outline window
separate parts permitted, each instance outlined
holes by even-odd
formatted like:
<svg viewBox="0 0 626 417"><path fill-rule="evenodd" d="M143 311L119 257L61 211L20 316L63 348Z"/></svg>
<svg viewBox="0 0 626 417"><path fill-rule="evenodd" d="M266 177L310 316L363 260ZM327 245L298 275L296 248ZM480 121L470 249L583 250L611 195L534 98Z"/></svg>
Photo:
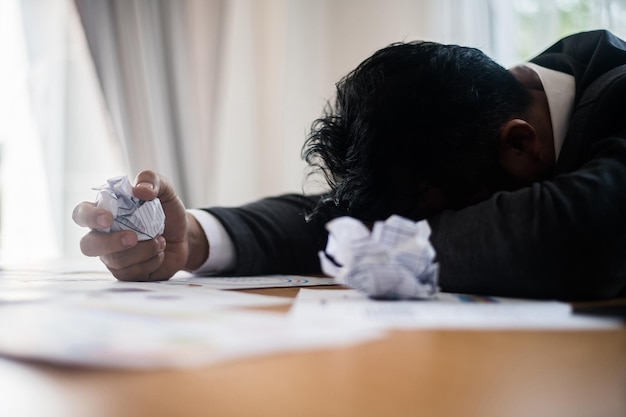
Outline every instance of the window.
<svg viewBox="0 0 626 417"><path fill-rule="evenodd" d="M84 232L71 221L71 209L79 201L94 198L89 189L123 169L113 143L93 71L72 3L64 0L32 1L6 0L0 2L0 53L4 59L0 71L0 222L0 263L5 264L44 261L65 257L79 256L78 240Z"/></svg>
<svg viewBox="0 0 626 417"><path fill-rule="evenodd" d="M514 15L516 19L515 42L516 55L521 59L526 59L552 44L554 40L573 33L602 28L610 30L622 38L626 37L626 0L515 0L512 2Z"/></svg>

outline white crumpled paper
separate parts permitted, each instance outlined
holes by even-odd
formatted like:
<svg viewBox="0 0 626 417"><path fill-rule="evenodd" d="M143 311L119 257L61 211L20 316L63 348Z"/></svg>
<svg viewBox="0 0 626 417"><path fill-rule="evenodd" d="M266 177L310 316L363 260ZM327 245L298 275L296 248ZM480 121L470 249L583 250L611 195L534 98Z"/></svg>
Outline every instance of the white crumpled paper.
<svg viewBox="0 0 626 417"><path fill-rule="evenodd" d="M435 251L429 241L430 229L426 221L416 222L394 215L383 221L376 222L371 232L364 224L354 218L342 217L333 220L326 225L329 235L326 250L319 253L322 269L328 275L332 276L339 283L356 289L373 297L382 298L396 298L427 299L434 298L438 291L438 264L434 262Z"/></svg>
<svg viewBox="0 0 626 417"><path fill-rule="evenodd" d="M145 240L150 240L163 233L165 225L165 217L160 200L157 198L151 201L140 200L132 194L132 186L127 176L121 176L112 178L107 180L107 184L93 188L99 192L96 201L97 206L105 209L112 213L114 217L114 224L108 229L100 229L106 232L125 230L131 230L136 233L140 241Z"/></svg>

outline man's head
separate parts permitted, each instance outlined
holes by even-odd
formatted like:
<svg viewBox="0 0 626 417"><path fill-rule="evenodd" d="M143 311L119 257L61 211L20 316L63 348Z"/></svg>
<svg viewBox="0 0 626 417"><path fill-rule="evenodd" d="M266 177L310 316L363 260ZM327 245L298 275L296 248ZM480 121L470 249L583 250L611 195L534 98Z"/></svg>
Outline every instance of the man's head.
<svg viewBox="0 0 626 417"><path fill-rule="evenodd" d="M504 144L515 150L514 135L529 127L532 134L532 125L524 126L521 131L514 125L510 139L504 129L511 120L523 121L533 99L528 90L507 71L477 49L426 42L393 44L377 52L362 63L338 83L336 101L327 110L324 116L314 122L302 154L311 165L321 168L332 189L328 203L344 213L367 221L385 218L393 213L416 219L423 218L447 208L459 208L488 197L495 191L514 187L515 179L502 165ZM527 182L535 174L519 179Z"/></svg>

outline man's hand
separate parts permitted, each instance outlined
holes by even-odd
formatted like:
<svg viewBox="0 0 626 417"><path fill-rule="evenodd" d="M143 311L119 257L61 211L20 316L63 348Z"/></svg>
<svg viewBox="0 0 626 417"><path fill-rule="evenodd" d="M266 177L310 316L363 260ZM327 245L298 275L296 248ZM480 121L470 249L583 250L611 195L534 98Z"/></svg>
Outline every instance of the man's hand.
<svg viewBox="0 0 626 417"><path fill-rule="evenodd" d="M168 181L152 171L144 171L137 175L133 189L133 194L143 200L160 199L165 215L165 229L163 234L151 240L138 242L137 235L131 231L122 231L107 233L92 230L81 239L81 252L88 256L98 256L117 279L124 281L155 281L168 279L178 271L183 269L192 270L199 266L208 255L208 242L197 221L187 213L183 204ZM95 229L109 228L113 222L112 214L90 202L83 202L76 206L73 213L73 219L78 225Z"/></svg>

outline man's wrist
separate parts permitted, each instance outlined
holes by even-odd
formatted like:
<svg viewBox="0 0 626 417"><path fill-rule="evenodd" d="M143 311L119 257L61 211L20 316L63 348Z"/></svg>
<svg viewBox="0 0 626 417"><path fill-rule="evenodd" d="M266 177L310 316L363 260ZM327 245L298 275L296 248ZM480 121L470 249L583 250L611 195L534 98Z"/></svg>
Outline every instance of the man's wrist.
<svg viewBox="0 0 626 417"><path fill-rule="evenodd" d="M188 250L195 252L189 258L188 266L197 266L197 269L185 269L193 273L204 274L213 274L234 270L236 263L236 251L233 242L228 233L222 224L214 215L207 211L196 209L188 209L186 212L194 218L189 220L189 225L190 233L188 241L190 245L199 245L199 248L192 247ZM202 264L198 264L203 256Z"/></svg>
<svg viewBox="0 0 626 417"><path fill-rule="evenodd" d="M195 271L201 267L206 261L209 255L209 243L204 231L197 219L193 215L188 212L187 217L188 229L187 233L188 255L186 264L184 268L187 271Z"/></svg>

